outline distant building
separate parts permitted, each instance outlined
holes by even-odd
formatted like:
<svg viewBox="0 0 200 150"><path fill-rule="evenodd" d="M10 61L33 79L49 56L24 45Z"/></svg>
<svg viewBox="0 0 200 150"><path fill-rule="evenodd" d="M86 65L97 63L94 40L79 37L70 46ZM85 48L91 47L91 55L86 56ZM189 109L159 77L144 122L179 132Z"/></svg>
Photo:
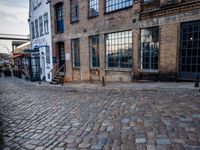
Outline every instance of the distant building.
<svg viewBox="0 0 200 150"><path fill-rule="evenodd" d="M47 2L47 0L29 0L29 23L31 39L31 46L32 50L37 51L38 51L38 55L40 58L39 67L40 65L41 74L40 78L46 80L46 81L50 81L52 80L52 76L50 70L51 70L53 66L52 57L52 48L51 37L50 10L50 3Z"/></svg>
<svg viewBox="0 0 200 150"><path fill-rule="evenodd" d="M66 69L65 76L66 81L77 81L101 80L103 76L106 81L113 81L130 82L137 79L152 79L164 81L180 79L194 80L196 74L200 74L200 23L200 0L109 0L51 0L53 56L56 64L60 67L64 64Z"/></svg>

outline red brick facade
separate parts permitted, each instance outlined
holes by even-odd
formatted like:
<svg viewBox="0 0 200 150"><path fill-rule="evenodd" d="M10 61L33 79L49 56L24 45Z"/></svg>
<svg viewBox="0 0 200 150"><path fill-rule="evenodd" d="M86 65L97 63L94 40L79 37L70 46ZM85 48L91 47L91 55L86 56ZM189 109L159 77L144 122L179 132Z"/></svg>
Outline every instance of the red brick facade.
<svg viewBox="0 0 200 150"><path fill-rule="evenodd" d="M79 80L84 81L95 80L99 81L104 77L106 81L111 81L130 82L134 79L158 77L161 80L167 79L174 80L175 78L179 78L179 62L180 28L181 23L200 19L200 3L195 0L185 1L178 0L173 4L169 5L165 2L157 0L151 3L144 4L139 0L135 0L132 7L122 10L106 14L104 11L105 7L104 0L99 0L99 16L92 18L88 18L88 0L78 0L79 4L79 21L75 23L71 23L70 14L70 1L60 0L52 0L52 7L51 11L52 15L52 24L53 56L58 58L56 44L58 42L64 42L65 46L65 53L69 53L71 57L70 60L66 60L66 81L72 81ZM132 30L133 37L133 43L132 47L133 51L133 64L131 69L110 69L106 68L105 51L105 34L120 31L124 31L126 30ZM141 69L140 52L140 29L157 26L159 27L159 39L158 70L155 72L147 72ZM100 66L94 69L90 68L89 49L89 36L93 35L99 35L99 52ZM64 20L64 33L56 33L55 28L55 13L54 5L59 2L63 2ZM71 39L74 39L79 37L80 43L80 68L72 68L72 56Z"/></svg>

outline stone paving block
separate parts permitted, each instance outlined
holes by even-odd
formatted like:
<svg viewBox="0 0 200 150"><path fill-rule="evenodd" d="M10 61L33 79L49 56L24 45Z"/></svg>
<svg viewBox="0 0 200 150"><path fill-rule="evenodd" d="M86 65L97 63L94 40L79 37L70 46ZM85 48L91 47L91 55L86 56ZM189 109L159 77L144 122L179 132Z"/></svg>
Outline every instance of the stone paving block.
<svg viewBox="0 0 200 150"><path fill-rule="evenodd" d="M147 145L147 150L156 150L156 145Z"/></svg>
<svg viewBox="0 0 200 150"><path fill-rule="evenodd" d="M135 91L135 89L126 90L92 89L88 90L82 89L75 92L66 92L65 87L40 86L36 86L31 82L25 82L22 80L2 80L0 77L0 85L1 103L0 108L4 114L2 117L3 122L0 126L3 138L5 136L5 147L10 147L11 150L20 149L52 150L54 148L64 148L70 150L90 150L92 147L97 149L130 150L144 150L155 149L155 144L157 150L173 149L180 150L184 149L188 150L192 149L198 150L200 143L200 124L199 119L200 109L200 105L196 99L200 97L193 90L187 89L159 89L155 91Z"/></svg>
<svg viewBox="0 0 200 150"><path fill-rule="evenodd" d="M146 138L136 138L135 141L136 144L146 143Z"/></svg>
<svg viewBox="0 0 200 150"><path fill-rule="evenodd" d="M159 145L166 145L171 143L170 140L171 139L156 139L156 143Z"/></svg>

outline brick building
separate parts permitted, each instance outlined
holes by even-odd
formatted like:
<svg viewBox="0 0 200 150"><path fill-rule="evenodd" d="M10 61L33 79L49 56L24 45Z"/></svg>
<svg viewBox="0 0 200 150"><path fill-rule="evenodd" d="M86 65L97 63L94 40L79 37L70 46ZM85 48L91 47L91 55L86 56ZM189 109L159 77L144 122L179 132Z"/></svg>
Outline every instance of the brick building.
<svg viewBox="0 0 200 150"><path fill-rule="evenodd" d="M54 66L60 66L57 72L65 71L65 81L74 81L79 80L83 81L94 80L101 80L103 76L106 81L111 81L130 82L136 79L152 79L165 80L186 79L193 80L198 72L200 76L200 0L121 0L51 0L52 27L52 35Z"/></svg>

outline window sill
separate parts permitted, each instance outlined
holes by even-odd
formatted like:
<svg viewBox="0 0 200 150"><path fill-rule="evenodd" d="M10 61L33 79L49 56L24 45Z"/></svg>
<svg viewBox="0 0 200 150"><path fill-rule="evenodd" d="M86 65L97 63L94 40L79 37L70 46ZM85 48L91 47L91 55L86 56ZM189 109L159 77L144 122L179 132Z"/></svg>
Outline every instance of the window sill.
<svg viewBox="0 0 200 150"><path fill-rule="evenodd" d="M79 20L75 21L71 21L71 24L74 24L79 22Z"/></svg>
<svg viewBox="0 0 200 150"><path fill-rule="evenodd" d="M80 70L80 67L73 67L74 70Z"/></svg>
<svg viewBox="0 0 200 150"><path fill-rule="evenodd" d="M95 71L99 70L99 67L90 67L90 69L91 71Z"/></svg>
<svg viewBox="0 0 200 150"><path fill-rule="evenodd" d="M99 15L94 15L96 16L88 16L88 20L91 19L93 19L99 17Z"/></svg>
<svg viewBox="0 0 200 150"><path fill-rule="evenodd" d="M150 70L152 69L145 69L138 71L141 73L147 73L158 74L159 70L158 72L158 69Z"/></svg>
<svg viewBox="0 0 200 150"><path fill-rule="evenodd" d="M107 68L104 70L109 71L122 72L131 72L132 70L132 68Z"/></svg>

